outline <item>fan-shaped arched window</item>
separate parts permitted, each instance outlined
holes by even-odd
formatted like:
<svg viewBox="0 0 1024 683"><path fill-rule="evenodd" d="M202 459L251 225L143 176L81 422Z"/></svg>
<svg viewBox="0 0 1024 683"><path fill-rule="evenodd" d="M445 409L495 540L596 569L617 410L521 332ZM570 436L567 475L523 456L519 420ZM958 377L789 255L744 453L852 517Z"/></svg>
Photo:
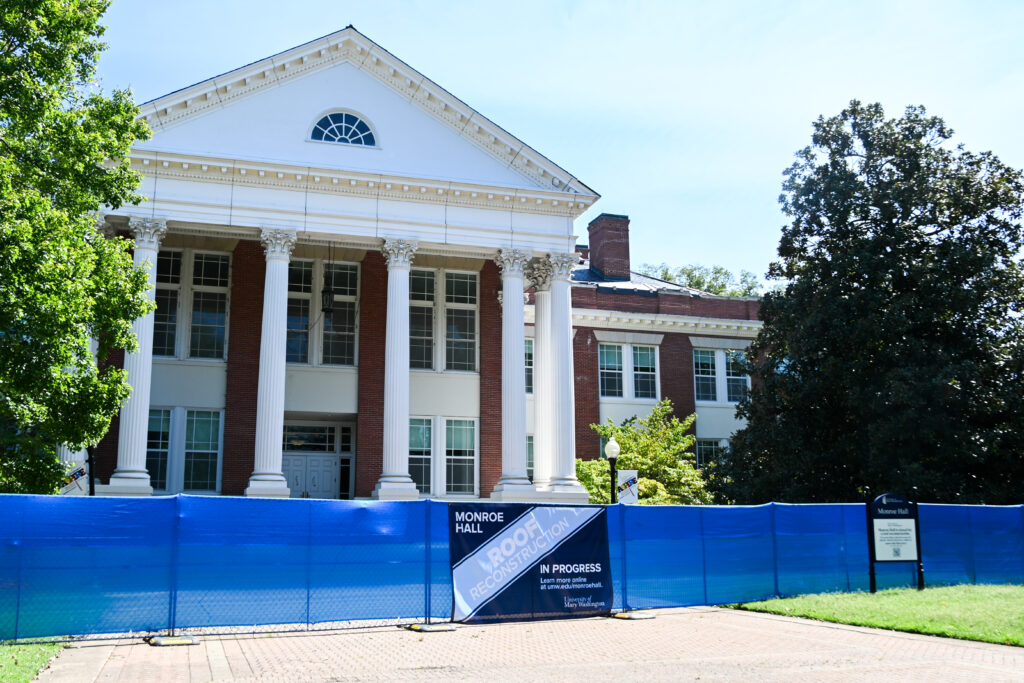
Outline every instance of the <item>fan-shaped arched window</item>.
<svg viewBox="0 0 1024 683"><path fill-rule="evenodd" d="M368 124L354 114L342 112L335 112L323 116L315 125L311 133L311 139L315 141L333 142L369 146L375 146L375 137Z"/></svg>

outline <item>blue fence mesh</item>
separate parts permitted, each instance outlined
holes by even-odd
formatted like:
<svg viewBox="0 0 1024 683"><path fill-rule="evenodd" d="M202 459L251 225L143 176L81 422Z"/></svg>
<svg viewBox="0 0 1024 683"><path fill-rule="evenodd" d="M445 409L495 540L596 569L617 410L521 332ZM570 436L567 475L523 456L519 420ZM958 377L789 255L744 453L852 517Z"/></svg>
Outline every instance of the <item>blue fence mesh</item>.
<svg viewBox="0 0 1024 683"><path fill-rule="evenodd" d="M130 499L0 495L0 640L191 627L258 626L401 618L451 618L452 591L448 552L447 504L434 501L388 502L244 499L182 496ZM658 507L615 506L608 517L615 608L645 608L730 603L797 594L868 589L867 525L864 504L808 505L771 504L760 506ZM919 508L925 576L929 585L972 583L1024 583L1024 506L994 507L921 504ZM915 585L913 563L878 564L878 588Z"/></svg>

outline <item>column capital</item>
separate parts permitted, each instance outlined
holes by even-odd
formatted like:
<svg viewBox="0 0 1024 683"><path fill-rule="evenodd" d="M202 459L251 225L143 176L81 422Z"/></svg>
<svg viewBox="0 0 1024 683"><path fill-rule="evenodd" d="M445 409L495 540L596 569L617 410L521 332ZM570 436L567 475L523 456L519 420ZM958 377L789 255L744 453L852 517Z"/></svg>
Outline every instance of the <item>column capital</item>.
<svg viewBox="0 0 1024 683"><path fill-rule="evenodd" d="M546 258L539 258L531 261L526 271L526 276L537 290L542 291L547 291L550 287L553 271L551 262Z"/></svg>
<svg viewBox="0 0 1024 683"><path fill-rule="evenodd" d="M293 230L274 228L261 228L261 235L260 240L264 247L267 260L280 259L288 261L296 241L296 232Z"/></svg>
<svg viewBox="0 0 1024 683"><path fill-rule="evenodd" d="M389 269L398 268L407 268L411 265L413 256L418 247L418 242L411 240L406 240L386 238L383 244L382 249Z"/></svg>
<svg viewBox="0 0 1024 683"><path fill-rule="evenodd" d="M553 280L569 280L572 272L578 261L576 254L560 253L548 255L548 260L551 266Z"/></svg>
<svg viewBox="0 0 1024 683"><path fill-rule="evenodd" d="M146 248L158 251L162 239L166 232L166 219L131 217L129 221L129 227L134 237L137 248ZM100 214L97 220L97 226L102 221L105 226L105 215Z"/></svg>
<svg viewBox="0 0 1024 683"><path fill-rule="evenodd" d="M531 257L531 253L523 250L509 249L499 249L494 259L501 271L503 277L514 276L522 277Z"/></svg>

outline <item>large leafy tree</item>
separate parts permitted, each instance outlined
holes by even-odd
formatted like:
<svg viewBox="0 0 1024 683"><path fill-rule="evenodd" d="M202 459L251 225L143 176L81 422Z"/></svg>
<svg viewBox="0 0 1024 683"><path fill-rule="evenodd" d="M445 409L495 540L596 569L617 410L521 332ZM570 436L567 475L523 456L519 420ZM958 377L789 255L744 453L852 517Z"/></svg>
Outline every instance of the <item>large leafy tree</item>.
<svg viewBox="0 0 1024 683"><path fill-rule="evenodd" d="M114 208L137 200L138 178L125 160L132 144L149 133L127 91L115 91L107 98L95 90L95 62L102 49L100 19L110 0L6 0L0 7L0 431L0 485L6 490L25 490L25 458L35 459L44 470L52 463L53 445L63 442L75 448L99 441L129 390L123 371L114 368L96 369L89 339L97 340L100 359L116 348L134 349L136 342L130 328L132 320L149 310L145 275L133 267L127 241L103 238L94 214L104 205ZM28 490L47 490L51 485L35 481Z"/></svg>
<svg viewBox="0 0 1024 683"><path fill-rule="evenodd" d="M675 417L671 401L665 398L644 418L633 417L618 425L611 422L590 426L606 440L614 436L622 449L616 465L619 470L638 470L638 503L651 505L668 504L710 504L712 499L701 473L695 466L695 457L692 451L696 441L692 430L695 416L691 415L682 421ZM610 503L610 466L606 458L588 461L577 460L577 476L588 491L591 503Z"/></svg>
<svg viewBox="0 0 1024 683"><path fill-rule="evenodd" d="M716 295L735 297L757 296L761 293L762 287L756 274L750 271L742 270L736 275L725 267L716 265L712 266L693 264L676 267L663 263L659 265L643 264L640 268L640 272L663 280L676 283Z"/></svg>
<svg viewBox="0 0 1024 683"><path fill-rule="evenodd" d="M892 490L926 502L1021 503L1024 477L1024 320L1024 283L1020 255L1024 244L1022 175L989 152L973 153L950 143L952 130L921 107L909 107L901 118L887 120L881 106L853 102L837 116L816 120L811 143L785 174L781 204L792 222L785 228L770 276L789 281L784 290L767 294L760 308L764 326L750 353L753 390L738 412L750 422L732 441L732 455L717 469L714 487L737 502L790 501L854 501Z"/></svg>

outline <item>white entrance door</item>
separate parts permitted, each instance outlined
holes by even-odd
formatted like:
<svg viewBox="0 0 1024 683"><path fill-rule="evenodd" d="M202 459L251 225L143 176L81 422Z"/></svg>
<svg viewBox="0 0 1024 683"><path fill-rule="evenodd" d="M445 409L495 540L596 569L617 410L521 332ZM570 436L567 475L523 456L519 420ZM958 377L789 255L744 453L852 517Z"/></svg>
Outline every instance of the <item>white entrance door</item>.
<svg viewBox="0 0 1024 683"><path fill-rule="evenodd" d="M291 497L300 498L338 499L340 490L341 456L334 454L325 455L311 454L287 454L283 456L283 472L288 482Z"/></svg>
<svg viewBox="0 0 1024 683"><path fill-rule="evenodd" d="M282 470L293 498L315 498L328 499L351 498L352 486L353 426L349 424L340 424L301 422L285 422L284 430Z"/></svg>

